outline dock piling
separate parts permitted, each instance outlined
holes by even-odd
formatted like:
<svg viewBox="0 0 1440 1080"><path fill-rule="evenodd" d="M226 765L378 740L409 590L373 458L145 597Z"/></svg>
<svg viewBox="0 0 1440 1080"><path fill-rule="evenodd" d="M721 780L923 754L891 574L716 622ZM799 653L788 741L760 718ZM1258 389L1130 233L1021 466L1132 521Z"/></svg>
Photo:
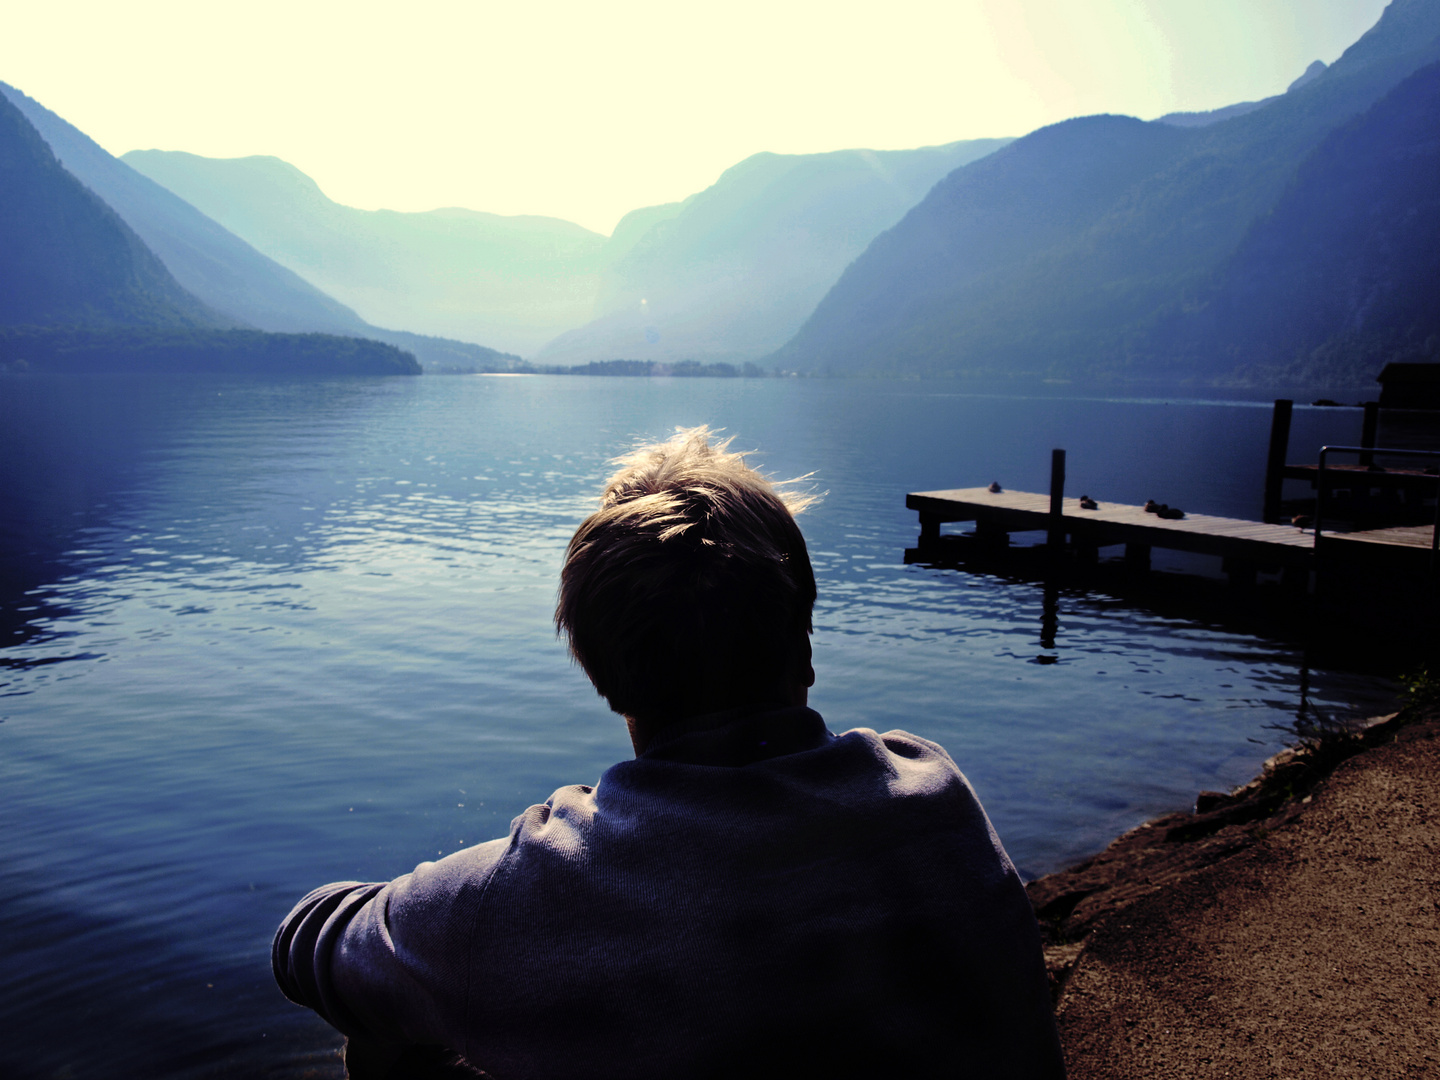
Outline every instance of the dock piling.
<svg viewBox="0 0 1440 1080"><path fill-rule="evenodd" d="M1063 517L1063 496L1065 480L1065 449L1052 449L1052 463L1051 468L1048 543L1053 553L1059 553L1063 548L1065 540L1065 529Z"/></svg>
<svg viewBox="0 0 1440 1080"><path fill-rule="evenodd" d="M1124 559L1126 567L1133 573L1141 574L1149 572L1151 564L1151 545L1135 542L1126 542L1124 552Z"/></svg>
<svg viewBox="0 0 1440 1080"><path fill-rule="evenodd" d="M985 551L992 552L1005 549L1009 544L1009 533L994 520L987 518L980 518L976 523L974 534L977 542Z"/></svg>
<svg viewBox="0 0 1440 1080"><path fill-rule="evenodd" d="M1222 557L1222 571L1226 574L1231 587L1246 588L1254 587L1257 581L1258 567L1254 562L1242 558L1230 557Z"/></svg>
<svg viewBox="0 0 1440 1080"><path fill-rule="evenodd" d="M936 516L922 513L920 517L920 530L919 545L922 549L929 548L938 543L940 532L940 520Z"/></svg>

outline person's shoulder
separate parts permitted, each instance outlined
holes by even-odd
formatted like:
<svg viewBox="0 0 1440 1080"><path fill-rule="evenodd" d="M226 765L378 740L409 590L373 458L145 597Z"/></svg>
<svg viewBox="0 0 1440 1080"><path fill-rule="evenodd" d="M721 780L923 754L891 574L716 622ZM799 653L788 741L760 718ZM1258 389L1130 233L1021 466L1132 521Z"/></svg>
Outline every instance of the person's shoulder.
<svg viewBox="0 0 1440 1080"><path fill-rule="evenodd" d="M869 747L872 753L883 756L899 767L902 762L950 774L964 783L964 777L950 754L936 742L900 729L878 732L871 728L861 727L846 731L837 736L837 741L855 740Z"/></svg>
<svg viewBox="0 0 1440 1080"><path fill-rule="evenodd" d="M512 821L512 836L530 834L549 828L564 827L581 827L593 817L596 808L595 789L592 785L575 784L559 788L545 802L532 805Z"/></svg>
<svg viewBox="0 0 1440 1080"><path fill-rule="evenodd" d="M889 751L902 756L920 758L931 758L948 763L951 767L955 767L955 763L948 752L939 743L900 729L893 729L877 735Z"/></svg>
<svg viewBox="0 0 1440 1080"><path fill-rule="evenodd" d="M545 802L531 805L512 821L506 854L508 863L524 862L542 850L556 852L563 858L584 847L596 824L597 804L595 787L577 784L559 788Z"/></svg>

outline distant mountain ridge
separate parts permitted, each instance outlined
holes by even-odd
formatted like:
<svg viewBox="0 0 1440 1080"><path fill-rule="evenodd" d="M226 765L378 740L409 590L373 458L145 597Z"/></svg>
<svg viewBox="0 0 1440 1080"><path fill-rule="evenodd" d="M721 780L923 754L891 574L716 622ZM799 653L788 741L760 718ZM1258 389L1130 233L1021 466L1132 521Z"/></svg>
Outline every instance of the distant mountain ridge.
<svg viewBox="0 0 1440 1080"><path fill-rule="evenodd" d="M509 218L454 208L410 215L339 206L298 169L272 157L220 161L157 151L131 152L122 163L20 93L0 83L0 98L20 107L123 228L83 260L60 256L62 246L0 208L0 242L33 254L40 273L0 299L13 300L50 273L52 300L68 272L92 276L51 325L136 319L135 325L312 325L410 346L432 369L517 368L519 356L437 334L508 343L546 365L733 363L762 359L782 369L816 373L1124 379L1365 381L1385 359L1440 359L1440 214L1434 210L1440 175L1433 132L1440 131L1440 0L1392 0L1377 23L1328 68L1318 60L1276 97L1146 122L1119 116L1078 117L1022 137L904 151L751 156L684 201L632 211L608 239L557 218ZM388 310L414 331L381 331L340 300Z"/></svg>
<svg viewBox="0 0 1440 1080"><path fill-rule="evenodd" d="M1152 332L1149 350L1188 370L1204 367L1207 357L1223 357L1225 364L1298 383L1336 383L1352 370L1375 366L1381 360L1440 362L1440 65L1420 68L1363 114L1336 129L1301 163L1294 181L1271 212L1257 222L1207 291Z"/></svg>
<svg viewBox="0 0 1440 1080"><path fill-rule="evenodd" d="M60 164L47 142L8 97L0 93L0 269L0 371L19 374L40 370L100 372L140 371L296 374L418 374L416 359L394 346L373 341L316 334L272 334L241 328L185 291L151 250L116 211Z"/></svg>
<svg viewBox="0 0 1440 1080"><path fill-rule="evenodd" d="M799 371L1084 378L1226 377L1235 355L1168 354L1160 328L1216 291L1215 282L1257 222L1277 208L1303 162L1334 130L1363 113L1415 71L1440 57L1440 0L1393 0L1377 24L1328 69L1261 108L1204 127L1181 127L1117 117L1087 117L1044 128L948 176L894 228L881 235L846 271L793 339L770 362Z"/></svg>
<svg viewBox="0 0 1440 1080"><path fill-rule="evenodd" d="M419 213L362 210L335 203L303 172L275 157L211 159L176 151L145 150L126 153L122 160L321 290L353 308L366 322L484 344L507 352L530 353L563 329L585 322L592 313L596 277L607 238L569 222L547 217L508 217L462 209L442 209Z"/></svg>
<svg viewBox="0 0 1440 1080"><path fill-rule="evenodd" d="M986 139L901 151L848 150L808 155L756 154L725 171L715 184L681 202L630 214L616 231L601 277L596 319L551 341L536 356L537 362L579 363L623 358L665 363L687 359L729 361L762 357L788 340L843 270L878 234L893 225L944 175L1009 143L1009 139ZM625 231L639 215L650 215L633 240Z"/></svg>
<svg viewBox="0 0 1440 1080"><path fill-rule="evenodd" d="M109 154L83 133L15 88L0 82L0 96L8 99L44 138L62 166L110 206L164 264L184 289L235 324L273 332L321 332L383 341L415 354L430 371L511 370L520 358L479 345L374 327L293 272L273 261L174 194Z"/></svg>
<svg viewBox="0 0 1440 1080"><path fill-rule="evenodd" d="M187 293L119 215L62 167L47 144L9 100L0 96L0 250L0 324L207 328L234 325Z"/></svg>
<svg viewBox="0 0 1440 1080"><path fill-rule="evenodd" d="M216 310L226 312L238 322L273 331L363 332L367 327L360 317L293 273L266 258L168 190L119 161L77 129L15 88L0 82L0 94L17 107L43 137L63 166L115 210L192 294Z"/></svg>
<svg viewBox="0 0 1440 1080"><path fill-rule="evenodd" d="M897 221L943 174L1008 142L997 138L905 151L847 151L810 155L757 154L729 170L709 188L678 203L642 208L625 216L608 239L556 218L502 218L467 210L439 210L421 214L358 210L331 202L311 179L278 158L208 159L176 152L132 151L123 160L322 289L352 304L366 319L499 344L549 364L630 358L666 362L684 359L741 360L762 355L786 341L845 266L878 232Z"/></svg>
<svg viewBox="0 0 1440 1080"><path fill-rule="evenodd" d="M1158 118L1158 122L1184 127L1201 127L1252 112L1279 99L1282 95L1274 95L1257 101L1241 102L1209 111L1169 113ZM1319 77L1328 67L1323 61L1317 60L1309 65L1305 71L1287 87L1286 93L1294 91Z"/></svg>

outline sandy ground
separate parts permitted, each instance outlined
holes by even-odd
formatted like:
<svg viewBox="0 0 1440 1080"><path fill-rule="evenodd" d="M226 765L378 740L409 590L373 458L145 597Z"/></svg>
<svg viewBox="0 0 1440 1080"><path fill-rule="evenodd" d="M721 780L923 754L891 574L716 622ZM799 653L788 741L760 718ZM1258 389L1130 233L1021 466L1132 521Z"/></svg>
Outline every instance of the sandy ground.
<svg viewBox="0 0 1440 1080"><path fill-rule="evenodd" d="M1230 797L1210 797L1206 814L1168 816L1128 834L1091 862L1031 884L1030 891L1041 919L1057 994L1057 1014L1071 1078L1159 1078L1440 1077L1440 716L1403 717L1370 729L1359 754L1282 755L1258 781Z"/></svg>

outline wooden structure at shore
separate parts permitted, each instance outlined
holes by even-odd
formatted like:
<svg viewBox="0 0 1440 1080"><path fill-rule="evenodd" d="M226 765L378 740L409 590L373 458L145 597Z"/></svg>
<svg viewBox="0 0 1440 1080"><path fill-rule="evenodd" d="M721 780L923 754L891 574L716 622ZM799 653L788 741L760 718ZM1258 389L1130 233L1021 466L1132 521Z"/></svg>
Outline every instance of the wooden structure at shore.
<svg viewBox="0 0 1440 1080"><path fill-rule="evenodd" d="M1171 520L1138 506L1099 502L1087 510L1080 499L1064 497L1065 451L1056 449L1053 453L1050 494L975 488L916 492L906 495L906 506L920 514L920 544L906 556L910 561L939 557L959 539L970 552L990 559L1003 558L1013 533L1045 532L1050 553L1095 562L1101 548L1123 544L1127 568L1141 574L1149 569L1151 552L1155 548L1218 556L1232 584L1253 584L1259 573L1279 573L1282 585L1300 594L1311 590L1315 571L1332 567L1348 576L1377 573L1433 586L1437 568L1435 524L1347 530L1244 520L1195 513ZM1320 464L1294 478L1308 479L1313 471L1322 508L1327 485L1359 486L1382 474L1393 479L1396 473L1326 465L1325 455L1341 451L1361 455L1372 447L1332 447L1322 452ZM974 522L974 532L959 538L941 536L942 523ZM1436 488L1437 476L1416 470L1408 486Z"/></svg>
<svg viewBox="0 0 1440 1080"><path fill-rule="evenodd" d="M1309 571L1313 556L1313 537L1300 528L1195 514L1176 520L1162 519L1138 506L1102 503L1094 510L1081 509L1079 499L1062 497L1059 514L1053 514L1049 495L1015 491L990 492L986 487L911 493L906 496L906 507L918 511L920 519L919 551L931 550L939 542L941 523L974 522L973 544L994 554L1008 546L1011 533L1045 531L1055 546L1067 544L1082 558L1096 558L1100 548L1124 544L1126 564L1138 571L1148 570L1153 547L1221 556L1230 575L1241 576L1267 568Z"/></svg>
<svg viewBox="0 0 1440 1080"><path fill-rule="evenodd" d="M1406 409L1387 412L1395 429L1387 433L1394 445L1377 446L1382 406L1376 402L1364 402L1360 446L1343 448L1354 463L1327 463L1322 471L1321 463L1288 463L1288 453L1293 401L1278 398L1274 404L1265 479L1263 521L1276 523L1288 521L1296 511L1313 515L1321 498L1333 491L1339 498L1330 500L1330 512L1356 526L1373 523L1416 525L1432 521L1436 514L1426 503L1436 497L1440 468L1440 440L1434 413ZM1284 483L1288 480L1304 481L1315 495L1303 500L1284 500ZM1396 467L1395 457L1410 458L1406 466ZM1388 465L1377 464L1377 457L1389 461ZM1403 418L1397 426L1392 419Z"/></svg>

